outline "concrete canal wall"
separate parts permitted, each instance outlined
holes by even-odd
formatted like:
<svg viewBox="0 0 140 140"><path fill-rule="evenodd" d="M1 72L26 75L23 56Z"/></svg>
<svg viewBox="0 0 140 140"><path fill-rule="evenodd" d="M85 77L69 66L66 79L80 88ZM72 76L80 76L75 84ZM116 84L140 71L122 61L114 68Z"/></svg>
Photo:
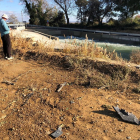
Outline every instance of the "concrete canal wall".
<svg viewBox="0 0 140 140"><path fill-rule="evenodd" d="M29 27L26 29L30 29L47 34L53 36L70 36L85 37L87 35L88 38L91 39L101 41L105 41L115 43L120 43L134 45L140 45L140 35L138 34L121 33L113 32L108 32L102 31L104 32L99 31L95 31L95 32L92 30L82 30L78 29L76 32L76 30L72 30L68 28L51 28L45 29L47 28L42 29L44 28L40 28L34 27L35 28Z"/></svg>

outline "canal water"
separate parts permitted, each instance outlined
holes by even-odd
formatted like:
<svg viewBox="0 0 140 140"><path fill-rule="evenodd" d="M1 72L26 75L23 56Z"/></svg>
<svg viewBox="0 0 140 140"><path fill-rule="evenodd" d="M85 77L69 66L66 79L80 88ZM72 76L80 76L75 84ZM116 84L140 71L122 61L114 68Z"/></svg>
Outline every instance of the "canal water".
<svg viewBox="0 0 140 140"><path fill-rule="evenodd" d="M109 43L107 40L103 42L97 41L99 40L94 40L88 39L89 43L90 42L94 41L96 43L94 44L100 47L107 48L108 51L114 51L118 53L118 55L125 59L129 60L130 59L130 55L132 51L135 51L140 50L140 46L136 46L125 44L113 43ZM80 43L84 43L86 40L87 39L73 36L65 36L67 37L61 36L56 36L58 37L60 42L64 42L71 43L74 41L78 44Z"/></svg>

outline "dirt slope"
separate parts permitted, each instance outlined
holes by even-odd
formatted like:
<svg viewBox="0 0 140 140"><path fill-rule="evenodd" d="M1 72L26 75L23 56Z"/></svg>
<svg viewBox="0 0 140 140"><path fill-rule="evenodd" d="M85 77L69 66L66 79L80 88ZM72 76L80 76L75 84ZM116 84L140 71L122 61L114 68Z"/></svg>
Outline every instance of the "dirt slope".
<svg viewBox="0 0 140 140"><path fill-rule="evenodd" d="M83 86L80 86L73 84L75 80L76 75L76 71L69 71L64 69L60 67L56 67L48 62L44 63L38 63L32 60L20 60L16 58L12 61L8 61L4 59L1 54L0 59L0 127L1 127L0 134L0 140L49 140L54 139L49 135L53 132L63 123L63 129L62 127L63 134L59 137L55 139L60 140L83 140L125 140L127 139L140 140L140 126L121 121L122 120L117 114L112 107L113 106L118 104L120 108L126 109L129 112L133 112L133 114L140 118L140 103L138 97L140 97L139 95L131 97L130 99L126 92L112 91L94 88L87 88ZM63 84L61 83L67 82L67 86L64 86L60 92L55 92L57 88L58 84Z"/></svg>

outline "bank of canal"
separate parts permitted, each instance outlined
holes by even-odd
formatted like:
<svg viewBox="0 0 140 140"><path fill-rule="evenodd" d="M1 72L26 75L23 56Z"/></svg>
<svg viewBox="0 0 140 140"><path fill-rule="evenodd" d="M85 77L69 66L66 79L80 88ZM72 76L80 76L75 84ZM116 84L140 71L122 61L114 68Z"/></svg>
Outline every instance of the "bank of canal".
<svg viewBox="0 0 140 140"><path fill-rule="evenodd" d="M115 43L111 43L106 40L103 42L101 42L97 40L88 39L88 42L90 42L94 41L96 43L94 44L100 47L107 48L108 51L113 51L115 50L118 54L120 56L125 59L129 60L130 59L130 55L132 51L140 50L140 46L132 45L125 44ZM61 36L57 36L59 39L59 41L65 43L63 42L72 43L74 40L77 44L82 43L83 43L87 40L84 38L72 36L65 36L67 37Z"/></svg>

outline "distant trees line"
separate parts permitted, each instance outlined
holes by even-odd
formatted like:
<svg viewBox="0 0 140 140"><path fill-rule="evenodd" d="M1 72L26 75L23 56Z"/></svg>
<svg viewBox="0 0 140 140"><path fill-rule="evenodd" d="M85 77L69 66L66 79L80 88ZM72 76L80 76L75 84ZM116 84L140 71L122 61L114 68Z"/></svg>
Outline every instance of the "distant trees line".
<svg viewBox="0 0 140 140"><path fill-rule="evenodd" d="M48 21L50 26L60 26L65 24L65 18L66 20L66 24L69 25L69 17L72 13L76 14L77 18L77 19L81 25L87 25L87 26L95 24L101 25L103 24L103 20L105 19L111 22L115 20L112 20L117 17L118 21L121 22L130 20L136 14L140 11L140 0L53 0L54 3L59 6L61 10L58 10L57 7L50 7L46 0L22 0L20 1L24 2L26 11L29 15L30 17L30 21L29 19L30 24L41 25L48 25Z"/></svg>

